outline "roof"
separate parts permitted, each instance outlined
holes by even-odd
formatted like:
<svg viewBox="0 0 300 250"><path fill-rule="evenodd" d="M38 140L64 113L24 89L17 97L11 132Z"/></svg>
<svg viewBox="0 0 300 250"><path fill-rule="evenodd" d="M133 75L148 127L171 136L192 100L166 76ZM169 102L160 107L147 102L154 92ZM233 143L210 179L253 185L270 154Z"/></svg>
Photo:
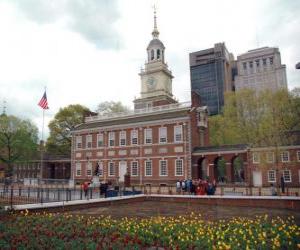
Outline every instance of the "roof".
<svg viewBox="0 0 300 250"><path fill-rule="evenodd" d="M249 146L246 144L236 144L234 145L227 145L215 146L197 147L194 148L193 153L202 153L213 152L236 151L245 151L247 150Z"/></svg>
<svg viewBox="0 0 300 250"><path fill-rule="evenodd" d="M148 49L151 47L156 47L157 46L162 48L165 49L165 46L164 45L159 39L155 38L156 39L152 39L149 44L147 48Z"/></svg>
<svg viewBox="0 0 300 250"><path fill-rule="evenodd" d="M119 119L109 120L99 120L99 121L83 123L77 126L72 132L87 129L91 129L101 127L120 125L124 125L126 124L143 122L159 120L163 120L187 116L190 109L191 108L184 108L186 109L168 110L167 112L153 113L148 114L139 116L135 115L135 116L120 117Z"/></svg>

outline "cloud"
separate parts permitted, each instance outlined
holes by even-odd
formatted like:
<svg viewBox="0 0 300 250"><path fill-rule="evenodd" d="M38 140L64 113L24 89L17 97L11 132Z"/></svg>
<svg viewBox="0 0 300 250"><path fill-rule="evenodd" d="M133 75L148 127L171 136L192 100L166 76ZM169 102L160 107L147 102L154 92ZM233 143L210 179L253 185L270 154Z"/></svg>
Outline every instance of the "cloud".
<svg viewBox="0 0 300 250"><path fill-rule="evenodd" d="M15 4L20 12L29 19L39 24L43 25L51 23L60 22L64 24L66 28L79 33L86 39L101 49L105 48L116 49L119 45L119 36L115 24L119 17L119 14L116 0L90 0L86 1L80 0L54 0L50 1L36 0L28 0L24 1L14 0L7 0L7 2Z"/></svg>

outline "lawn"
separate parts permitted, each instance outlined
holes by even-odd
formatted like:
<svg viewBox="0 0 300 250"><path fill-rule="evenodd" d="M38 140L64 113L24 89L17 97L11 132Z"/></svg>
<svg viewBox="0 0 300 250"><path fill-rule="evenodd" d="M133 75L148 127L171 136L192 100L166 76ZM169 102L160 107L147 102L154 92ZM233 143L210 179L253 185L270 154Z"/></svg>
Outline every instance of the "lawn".
<svg viewBox="0 0 300 250"><path fill-rule="evenodd" d="M89 216L69 214L32 213L27 212L20 214L13 214L0 221L0 249L153 249L153 247L160 249L295 249L300 248L300 228L295 222L293 216L283 219L279 217L271 218L267 215L257 216L253 218L235 217L231 219L208 221L199 214L194 213L184 216L158 216L147 218L126 218L114 219L109 216Z"/></svg>

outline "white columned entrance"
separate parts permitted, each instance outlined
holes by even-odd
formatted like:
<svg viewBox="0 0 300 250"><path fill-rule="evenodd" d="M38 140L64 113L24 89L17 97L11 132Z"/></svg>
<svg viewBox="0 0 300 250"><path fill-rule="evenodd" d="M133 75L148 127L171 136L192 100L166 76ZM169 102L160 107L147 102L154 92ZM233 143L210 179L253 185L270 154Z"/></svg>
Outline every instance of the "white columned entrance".
<svg viewBox="0 0 300 250"><path fill-rule="evenodd" d="M119 182L124 182L124 176L127 172L127 162L125 161L120 161L119 164Z"/></svg>
<svg viewBox="0 0 300 250"><path fill-rule="evenodd" d="M257 187L261 187L262 185L262 175L261 171L253 171L253 186Z"/></svg>

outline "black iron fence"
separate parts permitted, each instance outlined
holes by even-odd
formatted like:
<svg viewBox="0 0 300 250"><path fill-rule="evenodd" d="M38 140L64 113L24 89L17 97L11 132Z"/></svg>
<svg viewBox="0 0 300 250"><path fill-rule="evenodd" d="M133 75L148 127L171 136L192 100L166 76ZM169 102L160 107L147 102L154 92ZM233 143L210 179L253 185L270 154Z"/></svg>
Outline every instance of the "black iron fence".
<svg viewBox="0 0 300 250"><path fill-rule="evenodd" d="M105 192L101 191L99 187L91 187L84 191L82 187L76 186L72 188L41 187L5 185L1 185L0 188L0 206L9 206L13 207L13 205L42 203L66 201L79 200L100 198L131 195L141 194L142 190L135 187L127 188L123 188L115 187L109 189Z"/></svg>
<svg viewBox="0 0 300 250"><path fill-rule="evenodd" d="M7 185L0 184L0 206L9 206L14 207L12 205L42 203L78 200L101 198L141 194L160 194L177 195L175 194L184 195L191 195L191 192L187 190L176 189L175 185L154 186L152 185L139 185L128 188L120 187L110 187L104 192L98 187L94 187L90 186L86 192L83 190L82 186L77 185L72 188L66 187L57 188L55 185L41 186L28 186L15 184ZM244 195L253 196L270 196L271 192L270 187L236 187L220 186L216 188L215 195L225 195L246 196ZM298 196L300 192L300 188L296 187L292 188L290 187L285 189L284 194L278 187L277 192L278 195L287 196Z"/></svg>

